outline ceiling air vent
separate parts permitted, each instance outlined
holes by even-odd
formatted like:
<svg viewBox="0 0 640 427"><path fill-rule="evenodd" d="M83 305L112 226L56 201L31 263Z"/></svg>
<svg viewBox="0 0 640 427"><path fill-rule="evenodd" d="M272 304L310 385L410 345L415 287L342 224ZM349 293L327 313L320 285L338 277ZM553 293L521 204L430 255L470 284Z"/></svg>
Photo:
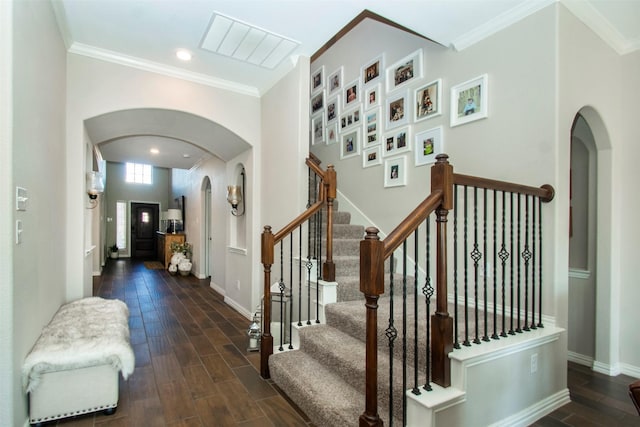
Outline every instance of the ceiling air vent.
<svg viewBox="0 0 640 427"><path fill-rule="evenodd" d="M205 50L270 69L276 68L300 43L295 41L224 15L214 12L208 30L203 39L200 47Z"/></svg>

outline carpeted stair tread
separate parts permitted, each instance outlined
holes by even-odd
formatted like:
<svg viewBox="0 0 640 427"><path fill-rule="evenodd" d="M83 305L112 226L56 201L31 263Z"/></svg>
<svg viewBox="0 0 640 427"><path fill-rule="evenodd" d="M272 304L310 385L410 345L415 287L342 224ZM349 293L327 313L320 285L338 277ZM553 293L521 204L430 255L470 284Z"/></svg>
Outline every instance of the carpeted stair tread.
<svg viewBox="0 0 640 427"><path fill-rule="evenodd" d="M348 384L328 366L321 363L299 350L273 354L269 360L270 373L273 380L304 412L318 427L331 426L357 426L359 417L364 410L364 395Z"/></svg>

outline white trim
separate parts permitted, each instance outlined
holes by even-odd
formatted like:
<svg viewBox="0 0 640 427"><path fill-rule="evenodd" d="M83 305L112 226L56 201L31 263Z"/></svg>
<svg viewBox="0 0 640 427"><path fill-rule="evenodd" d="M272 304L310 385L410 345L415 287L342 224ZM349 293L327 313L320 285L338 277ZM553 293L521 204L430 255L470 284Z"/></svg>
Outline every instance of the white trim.
<svg viewBox="0 0 640 427"><path fill-rule="evenodd" d="M211 288L222 296L224 297L226 294L226 290L215 283L211 279L210 286Z"/></svg>
<svg viewBox="0 0 640 427"><path fill-rule="evenodd" d="M568 356L567 354L568 361L570 361L593 369L594 361L593 357L588 356L577 353L570 351L568 351Z"/></svg>
<svg viewBox="0 0 640 427"><path fill-rule="evenodd" d="M567 9L601 38L620 55L624 55L640 49L640 39L630 40L624 37L591 3L586 1L564 0L559 0Z"/></svg>
<svg viewBox="0 0 640 427"><path fill-rule="evenodd" d="M594 361L593 366L593 371L604 374L610 376L618 376L621 372L619 365L612 365L597 361Z"/></svg>
<svg viewBox="0 0 640 427"><path fill-rule="evenodd" d="M621 373L632 377L640 379L640 367L631 365L624 363L620 363Z"/></svg>
<svg viewBox="0 0 640 427"><path fill-rule="evenodd" d="M530 1L521 2L519 6L510 9L504 13L494 18L482 25L457 38L451 42L451 47L457 51L461 51L482 40L514 24L540 10L556 2L558 0L545 0L536 2Z"/></svg>
<svg viewBox="0 0 640 427"><path fill-rule="evenodd" d="M591 278L591 273L589 270L573 269L569 269L569 278L580 279L587 280Z"/></svg>
<svg viewBox="0 0 640 427"><path fill-rule="evenodd" d="M249 320L253 320L253 313L247 310L240 304L234 300L226 296L224 298L224 302Z"/></svg>
<svg viewBox="0 0 640 427"><path fill-rule="evenodd" d="M228 246L227 248L229 253L232 253L246 256L247 254L247 249L243 248L234 247L232 246Z"/></svg>
<svg viewBox="0 0 640 427"><path fill-rule="evenodd" d="M250 96L259 97L260 94L257 88L239 84L226 80L188 71L175 67L173 67L107 50L75 42L69 47L68 52L108 62L122 65L167 76L181 79L221 89L228 90L241 94Z"/></svg>
<svg viewBox="0 0 640 427"><path fill-rule="evenodd" d="M570 389L566 388L558 392L539 401L525 409L504 419L490 425L490 427L499 427L503 426L507 427L524 426L529 426L537 420L551 413L557 409L571 402L569 390Z"/></svg>

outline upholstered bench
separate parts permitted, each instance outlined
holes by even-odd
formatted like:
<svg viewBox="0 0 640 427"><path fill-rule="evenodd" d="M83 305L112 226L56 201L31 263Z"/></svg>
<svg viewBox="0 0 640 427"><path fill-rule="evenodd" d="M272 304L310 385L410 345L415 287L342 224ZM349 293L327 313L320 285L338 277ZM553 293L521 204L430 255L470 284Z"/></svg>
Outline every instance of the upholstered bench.
<svg viewBox="0 0 640 427"><path fill-rule="evenodd" d="M22 375L24 387L29 397L29 422L36 425L44 422L96 411L115 412L118 402L118 371L126 379L132 374L135 366L135 357L129 341L128 308L123 301L94 297L77 300L61 306L50 322L44 329L24 362Z"/></svg>

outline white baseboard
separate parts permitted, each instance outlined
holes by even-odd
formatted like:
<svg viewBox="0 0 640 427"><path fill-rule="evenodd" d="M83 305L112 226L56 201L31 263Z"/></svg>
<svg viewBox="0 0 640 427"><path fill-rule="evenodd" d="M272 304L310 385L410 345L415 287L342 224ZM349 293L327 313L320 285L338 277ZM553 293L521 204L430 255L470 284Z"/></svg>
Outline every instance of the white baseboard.
<svg viewBox="0 0 640 427"><path fill-rule="evenodd" d="M233 308L245 317L250 320L254 319L253 318L253 313L250 312L234 300L230 298L225 296L224 298L224 302L228 305ZM247 323L247 328L249 325L249 323Z"/></svg>
<svg viewBox="0 0 640 427"><path fill-rule="evenodd" d="M640 367L635 366L627 364L622 363L620 364L621 372L622 373L629 376L640 379Z"/></svg>
<svg viewBox="0 0 640 427"><path fill-rule="evenodd" d="M594 360L593 357L588 356L577 353L570 351L568 351L568 360L575 363L592 368L593 368L594 364Z"/></svg>
<svg viewBox="0 0 640 427"><path fill-rule="evenodd" d="M593 371L604 374L610 376L618 376L621 372L619 365L612 365L597 361L594 361L593 366Z"/></svg>
<svg viewBox="0 0 640 427"><path fill-rule="evenodd" d="M212 281L210 283L210 287L224 297L226 294L226 293L225 289L216 284Z"/></svg>
<svg viewBox="0 0 640 427"><path fill-rule="evenodd" d="M541 418L570 402L569 388L566 388L558 392L517 413L510 416L491 425L490 427L512 427L521 426L525 427L530 425Z"/></svg>

